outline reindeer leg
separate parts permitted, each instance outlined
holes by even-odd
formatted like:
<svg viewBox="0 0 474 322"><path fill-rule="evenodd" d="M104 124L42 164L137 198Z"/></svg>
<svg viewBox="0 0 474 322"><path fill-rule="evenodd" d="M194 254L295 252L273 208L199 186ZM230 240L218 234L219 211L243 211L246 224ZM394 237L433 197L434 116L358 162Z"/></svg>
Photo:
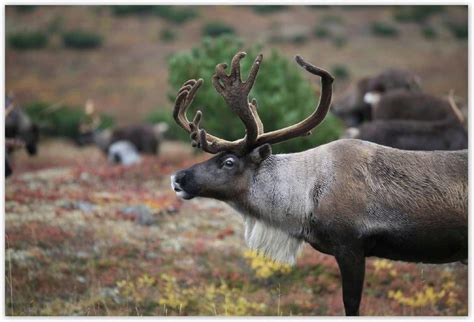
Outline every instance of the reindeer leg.
<svg viewBox="0 0 474 322"><path fill-rule="evenodd" d="M362 293L365 271L365 257L362 249L348 249L344 248L337 252L335 256L341 273L342 279L343 300L346 314L348 316L354 316L359 315L359 309Z"/></svg>

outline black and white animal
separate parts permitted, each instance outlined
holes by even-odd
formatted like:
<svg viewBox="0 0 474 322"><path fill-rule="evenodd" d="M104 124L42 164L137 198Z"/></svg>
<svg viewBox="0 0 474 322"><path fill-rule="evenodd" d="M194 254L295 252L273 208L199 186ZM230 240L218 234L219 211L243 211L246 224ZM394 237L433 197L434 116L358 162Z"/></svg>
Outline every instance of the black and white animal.
<svg viewBox="0 0 474 322"><path fill-rule="evenodd" d="M128 141L117 141L110 145L108 152L108 160L110 163L119 164L127 166L139 163L141 162L141 158L139 153L136 148L135 145Z"/></svg>
<svg viewBox="0 0 474 322"><path fill-rule="evenodd" d="M245 239L248 245L279 261L295 263L300 245L306 241L316 250L334 256L341 271L344 307L347 315L358 315L364 280L365 258L373 256L395 260L430 263L446 263L466 260L468 255L468 151L404 151L360 140L339 140L299 153L273 155L271 145L307 134L325 118L331 102L333 77L326 71L312 65L297 56L296 62L307 71L321 77L322 87L319 105L309 117L298 123L285 128L265 133L257 111L256 100L248 101L248 95L255 81L263 56L259 55L252 67L247 82L240 81L240 61L246 53L239 53L233 57L230 75L225 74L226 64L218 64L213 79L213 85L246 126L246 137L235 141L227 141L207 133L200 125L202 114L199 110L191 123L185 115L203 80L188 80L179 91L175 102L174 117L178 124L191 135L193 145L215 155L213 158L172 174L171 187L183 200L198 197L213 198L225 202L242 214L245 225Z"/></svg>

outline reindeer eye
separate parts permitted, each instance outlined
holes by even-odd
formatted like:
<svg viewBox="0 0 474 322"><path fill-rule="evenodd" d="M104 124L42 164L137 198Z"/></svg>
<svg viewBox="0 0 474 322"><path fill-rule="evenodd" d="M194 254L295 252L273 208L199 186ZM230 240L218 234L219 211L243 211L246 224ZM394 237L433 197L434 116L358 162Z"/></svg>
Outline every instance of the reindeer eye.
<svg viewBox="0 0 474 322"><path fill-rule="evenodd" d="M234 166L234 162L232 158L229 158L224 161L224 166L225 166L229 168L233 167Z"/></svg>

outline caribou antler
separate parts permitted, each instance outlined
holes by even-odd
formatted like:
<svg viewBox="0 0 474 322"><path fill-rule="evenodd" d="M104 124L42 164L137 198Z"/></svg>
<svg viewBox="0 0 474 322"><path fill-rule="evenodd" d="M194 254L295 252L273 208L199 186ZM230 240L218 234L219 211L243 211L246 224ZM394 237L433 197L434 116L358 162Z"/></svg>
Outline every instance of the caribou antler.
<svg viewBox="0 0 474 322"><path fill-rule="evenodd" d="M241 81L240 73L240 60L246 55L243 51L233 56L230 76L225 74L227 64L217 64L215 73L212 78L212 82L215 88L223 97L233 112L237 114L244 124L246 129L246 134L244 138L233 141L224 140L206 133L204 129L199 128L202 117L202 112L198 110L192 122L187 119L186 112L203 81L202 79L196 80L192 79L186 82L178 92L173 113L174 118L179 125L190 134L193 146L201 148L205 151L213 154L223 151L231 151L238 154L245 154L255 147L266 143L273 144L296 137L310 134L312 129L322 122L328 111L331 103L333 77L326 71L307 63L300 56L296 56L296 62L310 73L320 76L322 80L322 87L319 105L309 117L298 123L288 127L264 134L263 124L258 114L256 98L248 102L248 95L254 83L263 58L261 54L257 56L246 82Z"/></svg>

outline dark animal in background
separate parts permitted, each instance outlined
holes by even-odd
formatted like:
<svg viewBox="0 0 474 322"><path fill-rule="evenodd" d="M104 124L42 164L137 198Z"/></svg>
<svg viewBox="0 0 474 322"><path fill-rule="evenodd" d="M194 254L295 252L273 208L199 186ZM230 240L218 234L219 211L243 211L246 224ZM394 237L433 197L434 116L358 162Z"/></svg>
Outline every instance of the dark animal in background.
<svg viewBox="0 0 474 322"><path fill-rule="evenodd" d="M26 113L22 109L15 105L12 97L6 95L5 102L5 177L9 177L13 172L12 159L12 155L14 151L25 147L29 155L36 155L38 150L37 146L39 139L39 129L37 125L33 123Z"/></svg>
<svg viewBox="0 0 474 322"><path fill-rule="evenodd" d="M360 139L395 148L406 150L418 150L422 151L443 150L460 150L468 148L468 133L464 126L456 120L449 119L433 121L399 120L380 120L364 123L360 127L347 129L342 138L347 138Z"/></svg>
<svg viewBox="0 0 474 322"><path fill-rule="evenodd" d="M38 150L39 133L39 129L38 125L34 123L26 113L18 106L14 106L14 103L11 97L6 97L5 104L6 107L11 106L13 107L6 117L5 120L5 138L13 138L22 140L29 155L36 155Z"/></svg>
<svg viewBox="0 0 474 322"><path fill-rule="evenodd" d="M175 102L174 119L191 137L193 145L217 156L176 173L171 178L171 186L178 196L184 199L203 197L218 199L227 203L242 214L245 224L245 239L248 245L275 259L293 263L301 243L306 242L318 251L335 256L341 273L344 306L347 315L358 315L365 274L365 258L373 256L410 262L441 263L467 260L468 247L468 151L403 151L360 140L339 140L299 153L272 155L270 144L274 144L307 134L325 118L331 102L333 77L327 72L306 62L297 55L297 63L307 71L321 78L322 87L319 105L307 119L285 128L266 133L257 111L256 100L248 101L248 95L254 83L263 58L260 54L252 67L247 81L241 81L240 62L246 53L234 55L230 76L225 73L226 64L218 64L213 79L213 85L224 98L232 111L238 115L246 127L246 137L232 142L213 136L200 127L202 112L198 110L192 122L187 119L186 112L203 81L188 80L179 91Z"/></svg>
<svg viewBox="0 0 474 322"><path fill-rule="evenodd" d="M408 71L397 69L388 69L375 76L363 78L353 85L333 104L332 113L341 118L348 127L352 126L356 126L366 121L372 120L372 112L370 99L376 97L380 97L396 90L403 90L409 92L420 92L421 90L419 77L413 73Z"/></svg>
<svg viewBox="0 0 474 322"><path fill-rule="evenodd" d="M379 101L374 103L372 107L372 121L366 122L356 128L348 128L341 138L351 138L365 140L392 147L407 150L459 150L468 148L468 133L465 125L452 104L448 100L428 94L409 92L402 90L396 90L381 96Z"/></svg>
<svg viewBox="0 0 474 322"><path fill-rule="evenodd" d="M425 93L418 93L408 92L401 90L396 90L381 96L379 101L372 106L372 120L416 120L425 121L448 120L459 121L448 100Z"/></svg>
<svg viewBox="0 0 474 322"><path fill-rule="evenodd" d="M164 123L159 123L154 125L146 124L132 125L113 129L97 130L90 132L82 133L77 140L78 145L95 144L106 154L112 144L118 141L128 141L136 147L137 151L143 154L150 154L154 155L159 153L160 144L163 138L163 134L167 129L167 125Z"/></svg>

